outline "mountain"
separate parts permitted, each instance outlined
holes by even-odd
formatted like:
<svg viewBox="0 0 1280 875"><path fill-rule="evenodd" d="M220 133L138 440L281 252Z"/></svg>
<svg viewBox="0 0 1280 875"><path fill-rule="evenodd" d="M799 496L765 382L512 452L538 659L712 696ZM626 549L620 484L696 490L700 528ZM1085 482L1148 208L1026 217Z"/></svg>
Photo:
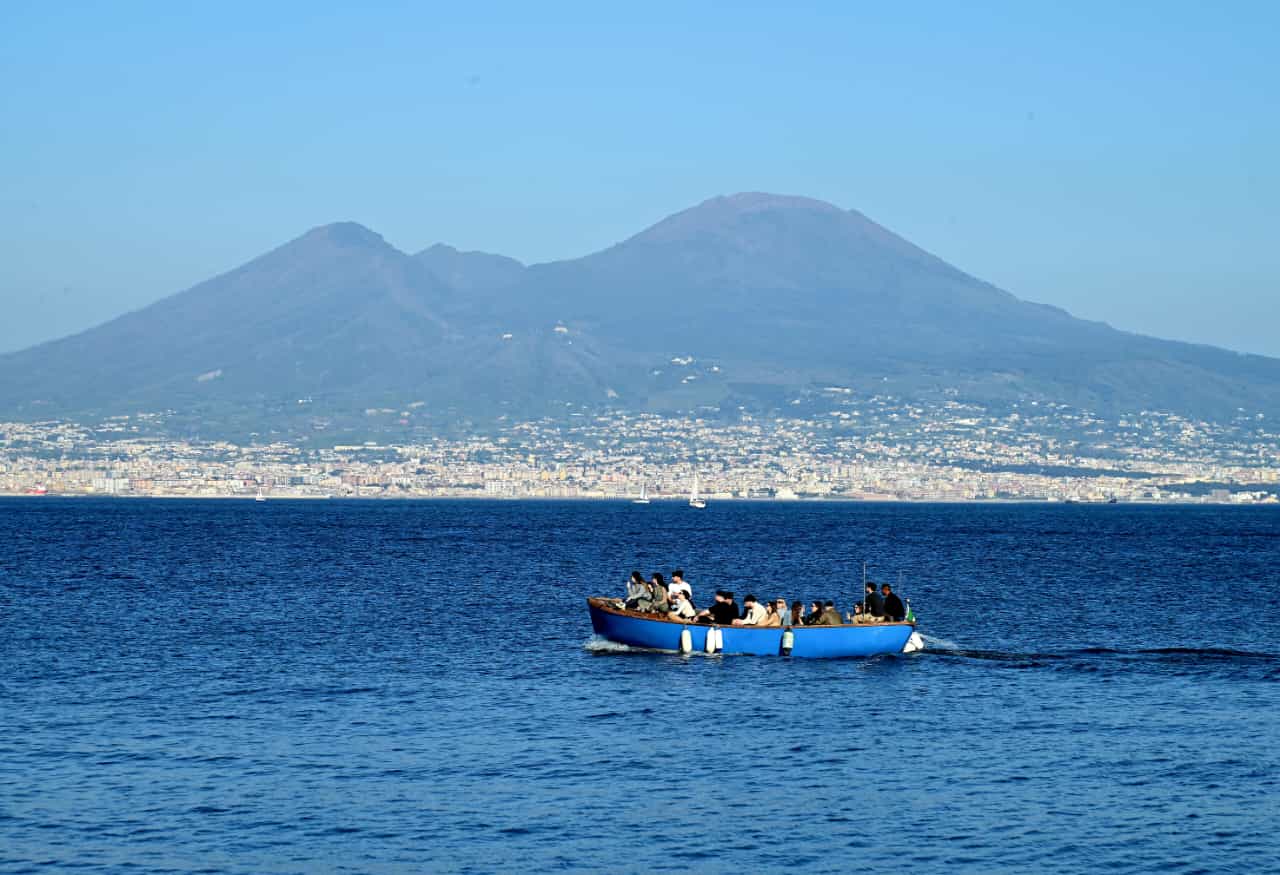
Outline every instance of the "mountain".
<svg viewBox="0 0 1280 875"><path fill-rule="evenodd" d="M91 330L0 359L0 400L7 405L63 411L179 407L215 399L299 395L332 387L377 386L390 357L399 371L425 347L441 344L449 329L435 314L449 289L374 233L351 222L317 229L230 272Z"/></svg>
<svg viewBox="0 0 1280 875"><path fill-rule="evenodd" d="M352 222L320 227L230 272L86 332L0 358L0 410L14 416L97 415L144 410L198 410L216 419L317 400L330 412L425 401L485 412L499 410L501 397L527 397L546 385L561 385L565 394L604 394L577 355L548 338L503 342L497 331L449 321L458 293L436 274L440 253L415 259L395 249L375 233ZM456 282L469 272L492 283L507 264L464 256L450 278Z"/></svg>
<svg viewBox="0 0 1280 875"><path fill-rule="evenodd" d="M500 290L520 282L526 267L518 261L504 256L480 252L463 252L444 244L436 244L414 256L416 260L440 281L452 288L462 292Z"/></svg>
<svg viewBox="0 0 1280 875"><path fill-rule="evenodd" d="M223 421L306 414L358 416L382 409L436 424L501 415L538 416L604 406L671 411L711 407L777 410L830 385L920 399L959 398L997 404L1021 398L1061 402L1107 414L1157 408L1210 419L1230 418L1238 409L1280 414L1280 360L1134 335L1023 300L959 270L853 211L805 198L751 193L715 198L669 217L615 246L577 259L526 266L510 258L437 245L410 256L353 222L324 226L221 276L87 332L0 357L0 416L91 415L166 409L187 412L213 430Z"/></svg>

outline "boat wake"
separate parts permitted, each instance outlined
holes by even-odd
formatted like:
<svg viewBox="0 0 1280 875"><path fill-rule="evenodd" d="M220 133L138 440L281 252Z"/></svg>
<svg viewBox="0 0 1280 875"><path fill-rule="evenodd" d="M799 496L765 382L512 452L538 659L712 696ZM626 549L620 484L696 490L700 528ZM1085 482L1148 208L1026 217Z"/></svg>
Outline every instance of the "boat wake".
<svg viewBox="0 0 1280 875"><path fill-rule="evenodd" d="M680 653L679 651L631 646L615 642L597 635L594 635L583 643L583 649L588 652L595 653L620 653L674 655L684 658L703 657L719 658L725 655L722 653L708 654L701 650L695 649L687 653Z"/></svg>
<svg viewBox="0 0 1280 875"><path fill-rule="evenodd" d="M583 649L589 652L608 653L639 652L644 652L639 648L634 648L627 645L614 642L599 636L594 635L583 643Z"/></svg>
<svg viewBox="0 0 1280 875"><path fill-rule="evenodd" d="M626 645L594 634L583 645L584 650L594 653L624 653L647 654L658 654L675 653L675 651L670 651Z"/></svg>
<svg viewBox="0 0 1280 875"><path fill-rule="evenodd" d="M924 633L918 633L924 642L925 645L924 650L958 651L962 649L958 644L947 639Z"/></svg>
<svg viewBox="0 0 1280 875"><path fill-rule="evenodd" d="M1127 658L1164 657L1176 658L1191 657L1203 659L1234 660L1238 659L1280 662L1280 653L1273 653L1222 648L1187 648L1183 647L1126 649L1118 648L1095 647L1072 649L1054 652L1013 652L966 648L933 636L923 636L929 646L929 650L936 655L979 659L1002 660L1023 660L1027 659L1060 660L1094 656Z"/></svg>
<svg viewBox="0 0 1280 875"><path fill-rule="evenodd" d="M943 640L926 637L928 645L924 652L934 657L971 661L982 661L1008 668L1047 668L1055 670L1093 672L1115 670L1148 670L1179 673L1195 673L1228 670L1260 675L1272 679L1280 678L1280 653L1253 651L1225 648L1200 648L1182 647L1125 649L1121 648L1093 647L1044 652L1015 652L966 648L957 646L943 646Z"/></svg>

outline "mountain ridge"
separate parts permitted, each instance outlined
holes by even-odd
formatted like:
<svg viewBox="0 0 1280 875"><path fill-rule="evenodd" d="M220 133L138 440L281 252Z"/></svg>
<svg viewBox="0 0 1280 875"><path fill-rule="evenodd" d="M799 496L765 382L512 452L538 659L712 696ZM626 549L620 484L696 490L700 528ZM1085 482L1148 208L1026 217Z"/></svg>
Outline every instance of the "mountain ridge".
<svg viewBox="0 0 1280 875"><path fill-rule="evenodd" d="M414 404L436 423L499 416L539 416L607 406L660 411L781 409L813 395L813 387L830 383L928 401L957 397L993 405L1040 399L1109 413L1159 409L1207 418L1228 417L1240 408L1280 414L1280 360L1132 334L1021 298L962 271L854 210L810 198L747 192L704 200L606 248L577 258L527 265L505 256L436 244L409 255L363 225L347 221L318 226L238 267L85 332L0 357L0 415L91 415L161 409L202 411L210 425L252 409L265 416L293 399L320 398L332 410L354 415L366 408Z"/></svg>

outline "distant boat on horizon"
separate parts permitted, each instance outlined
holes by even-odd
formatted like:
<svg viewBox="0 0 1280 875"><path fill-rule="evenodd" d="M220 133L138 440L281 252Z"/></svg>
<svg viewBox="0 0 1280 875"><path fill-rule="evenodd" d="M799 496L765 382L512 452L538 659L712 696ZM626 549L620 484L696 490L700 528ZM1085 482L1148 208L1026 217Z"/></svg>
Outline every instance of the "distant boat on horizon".
<svg viewBox="0 0 1280 875"><path fill-rule="evenodd" d="M636 504L645 505L649 504L650 500L647 495L647 488L646 484L642 483L641 493L639 497L634 499L632 503Z"/></svg>
<svg viewBox="0 0 1280 875"><path fill-rule="evenodd" d="M259 488L255 497L255 501L259 502L263 502L267 500L261 488Z"/></svg>
<svg viewBox="0 0 1280 875"><path fill-rule="evenodd" d="M700 495L700 484L699 475L695 473L692 489L688 504L691 508L702 509L707 506L706 502Z"/></svg>

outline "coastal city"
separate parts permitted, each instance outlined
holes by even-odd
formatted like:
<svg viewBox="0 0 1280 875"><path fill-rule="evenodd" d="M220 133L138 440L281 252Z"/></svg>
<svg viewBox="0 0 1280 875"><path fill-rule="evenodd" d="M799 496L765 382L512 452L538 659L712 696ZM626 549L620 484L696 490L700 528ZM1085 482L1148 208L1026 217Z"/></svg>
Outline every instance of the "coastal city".
<svg viewBox="0 0 1280 875"><path fill-rule="evenodd" d="M928 406L881 396L860 398L833 386L826 412L793 418L738 413L728 420L717 411L685 417L639 413L575 413L555 419L508 423L468 436L402 435L348 443L286 440L236 442L165 435L163 414L120 415L91 425L65 421L0 423L0 494L275 499L448 497L642 500L686 499L696 490L704 499L1233 503L1252 504L1280 502L1280 440L1261 415L1242 412L1232 423L1215 424L1147 410L1111 421L1059 405L1025 402L997 412L955 401ZM369 434L378 435L378 423L403 411L371 408Z"/></svg>

